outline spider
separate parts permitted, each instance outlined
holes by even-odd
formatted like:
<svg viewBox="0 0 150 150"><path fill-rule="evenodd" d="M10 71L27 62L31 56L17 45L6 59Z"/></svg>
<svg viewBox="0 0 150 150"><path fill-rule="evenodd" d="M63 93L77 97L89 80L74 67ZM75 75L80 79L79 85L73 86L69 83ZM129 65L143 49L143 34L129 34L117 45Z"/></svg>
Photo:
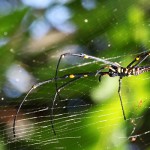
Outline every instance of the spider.
<svg viewBox="0 0 150 150"><path fill-rule="evenodd" d="M150 66L139 66L149 55L150 57L150 52L144 52L146 53L142 53L135 58L131 63L126 66L128 67L122 67L120 64L109 61L105 59L103 59L89 55L81 53L82 54L67 53L61 54L56 67L56 70L54 78L49 79L38 83L32 86L32 87L28 92L20 104L17 111L13 121L13 133L15 138L16 136L16 134L15 127L18 114L23 104L26 100L28 96L32 91L38 87L48 83L53 82L55 83L56 91L55 95L53 99L51 110L51 125L54 135L56 135L56 132L54 128L54 121L53 112L57 96L59 96L59 92L65 87L73 82L82 78L85 78L89 76L99 76L99 81L101 81L101 77L105 75L107 75L110 77L114 77L118 76L119 78L118 94L124 119L125 121L126 119L126 117L123 105L121 94L121 82L123 77L127 77L132 75L136 76L142 73L150 71ZM102 62L107 65L94 72L90 72L73 74L67 74L63 76L59 77L58 76L59 65L60 65L62 58L64 58L66 56L80 57L84 59L89 59L101 62ZM68 82L59 87L58 86L57 81L59 80L63 80L68 79L66 78L72 79ZM107 69L109 71L103 71Z"/></svg>

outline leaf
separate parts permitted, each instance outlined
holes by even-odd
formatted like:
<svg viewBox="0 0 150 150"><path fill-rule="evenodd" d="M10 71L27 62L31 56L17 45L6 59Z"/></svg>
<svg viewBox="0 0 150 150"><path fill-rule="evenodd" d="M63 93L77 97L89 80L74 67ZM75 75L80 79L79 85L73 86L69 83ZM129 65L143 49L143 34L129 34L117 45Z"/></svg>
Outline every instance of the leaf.
<svg viewBox="0 0 150 150"><path fill-rule="evenodd" d="M1 25L0 30L0 37L1 37L5 36L3 35L7 33L7 36L11 35L15 30L17 27L18 29L18 27L26 13L28 9L22 9L24 10L19 11L21 10L18 10L14 12L13 12L10 14L6 16L1 16L0 19L0 27Z"/></svg>

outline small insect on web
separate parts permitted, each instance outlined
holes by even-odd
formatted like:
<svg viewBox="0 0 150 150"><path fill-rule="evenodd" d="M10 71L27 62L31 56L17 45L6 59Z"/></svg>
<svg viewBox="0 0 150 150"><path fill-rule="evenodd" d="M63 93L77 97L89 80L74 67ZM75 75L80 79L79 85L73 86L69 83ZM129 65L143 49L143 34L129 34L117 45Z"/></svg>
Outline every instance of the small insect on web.
<svg viewBox="0 0 150 150"><path fill-rule="evenodd" d="M118 94L119 96L121 106L124 119L125 121L126 119L126 117L123 105L121 94L121 82L123 77L127 77L132 75L136 76L142 73L150 71L150 66L139 66L149 55L150 57L150 52L146 52L139 55L126 67L122 67L120 64L109 61L105 59L103 59L89 55L81 53L81 54L66 53L61 55L58 61L56 68L55 77L38 83L32 86L32 87L28 92L20 104L14 118L13 125L13 133L15 138L16 136L16 134L15 127L18 114L23 104L26 100L29 94L35 89L40 86L53 82L55 83L56 91L53 101L51 109L51 117L50 122L51 120L51 126L54 134L56 135L56 132L54 126L54 121L53 112L57 96L59 96L59 92L65 87L70 84L82 78L84 78L90 76L99 76L99 81L100 81L102 76L107 75L111 77L115 77L118 76L119 78ZM59 77L58 76L59 65L60 65L62 58L64 58L66 56L80 57L84 59L89 59L101 62L102 62L107 65L93 72L88 72L72 74L67 74L63 76ZM58 80L62 80L69 79L67 78L72 79L59 87L58 86L57 82ZM108 69L108 71L104 71L104 69Z"/></svg>

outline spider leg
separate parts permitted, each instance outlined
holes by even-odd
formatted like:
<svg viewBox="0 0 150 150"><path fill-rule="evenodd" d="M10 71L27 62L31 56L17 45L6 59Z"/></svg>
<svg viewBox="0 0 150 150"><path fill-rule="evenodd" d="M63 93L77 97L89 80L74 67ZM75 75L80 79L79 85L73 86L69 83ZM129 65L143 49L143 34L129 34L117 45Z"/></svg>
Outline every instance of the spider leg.
<svg viewBox="0 0 150 150"><path fill-rule="evenodd" d="M123 105L121 94L121 85L122 77L119 77L119 82L118 93L119 97L122 110L123 114L124 120L126 120L126 117Z"/></svg>
<svg viewBox="0 0 150 150"><path fill-rule="evenodd" d="M55 92L55 96L54 96L52 105L51 110L51 118L50 122L51 120L51 125L54 135L56 135L56 132L54 126L54 108L57 97L58 96L60 91L65 88L65 87L73 82L76 82L74 81L78 80L84 76L80 76L80 77L75 78L64 84L58 88L56 94Z"/></svg>
<svg viewBox="0 0 150 150"><path fill-rule="evenodd" d="M109 75L109 72L99 72L99 82L101 82L101 77L105 75Z"/></svg>
<svg viewBox="0 0 150 150"><path fill-rule="evenodd" d="M102 70L109 68L109 66L106 66L102 67L98 70L97 71L95 75L96 76L100 74Z"/></svg>
<svg viewBox="0 0 150 150"><path fill-rule="evenodd" d="M17 111L13 121L13 133L14 137L16 137L16 133L15 129L17 117L19 112L21 108L21 107L26 100L26 99L31 92L34 88L31 88L25 97L20 104Z"/></svg>
<svg viewBox="0 0 150 150"><path fill-rule="evenodd" d="M148 52L137 56L127 67L128 68L133 68L137 66L142 63L145 59L148 59L146 58L150 56L150 52ZM136 61L137 63L134 65L133 65Z"/></svg>
<svg viewBox="0 0 150 150"><path fill-rule="evenodd" d="M49 80L48 80L38 83L33 86L32 87L28 92L20 104L14 117L13 124L13 134L15 138L16 136L16 134L15 127L18 114L23 104L26 100L29 94L35 89L40 86L50 82L55 79L51 79Z"/></svg>
<svg viewBox="0 0 150 150"><path fill-rule="evenodd" d="M99 78L99 82L101 82L101 79L102 75L100 75Z"/></svg>
<svg viewBox="0 0 150 150"><path fill-rule="evenodd" d="M57 63L55 74L55 78L54 76L55 80L55 84L56 92L58 95L60 100L60 96L58 90L58 82L57 84L58 71L61 60L66 54L67 56L67 53L60 55L59 59ZM54 133L55 135L55 131L53 129ZM52 126L53 128L53 123Z"/></svg>

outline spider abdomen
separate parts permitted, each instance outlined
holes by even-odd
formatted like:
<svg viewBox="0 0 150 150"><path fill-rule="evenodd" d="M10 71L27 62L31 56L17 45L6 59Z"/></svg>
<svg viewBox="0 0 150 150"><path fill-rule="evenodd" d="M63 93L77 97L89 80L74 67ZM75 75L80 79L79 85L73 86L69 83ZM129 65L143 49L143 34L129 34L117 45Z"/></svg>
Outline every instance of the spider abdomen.
<svg viewBox="0 0 150 150"><path fill-rule="evenodd" d="M150 66L144 66L140 67L132 68L132 70L129 70L129 75L135 75L136 76L142 73L150 71Z"/></svg>

